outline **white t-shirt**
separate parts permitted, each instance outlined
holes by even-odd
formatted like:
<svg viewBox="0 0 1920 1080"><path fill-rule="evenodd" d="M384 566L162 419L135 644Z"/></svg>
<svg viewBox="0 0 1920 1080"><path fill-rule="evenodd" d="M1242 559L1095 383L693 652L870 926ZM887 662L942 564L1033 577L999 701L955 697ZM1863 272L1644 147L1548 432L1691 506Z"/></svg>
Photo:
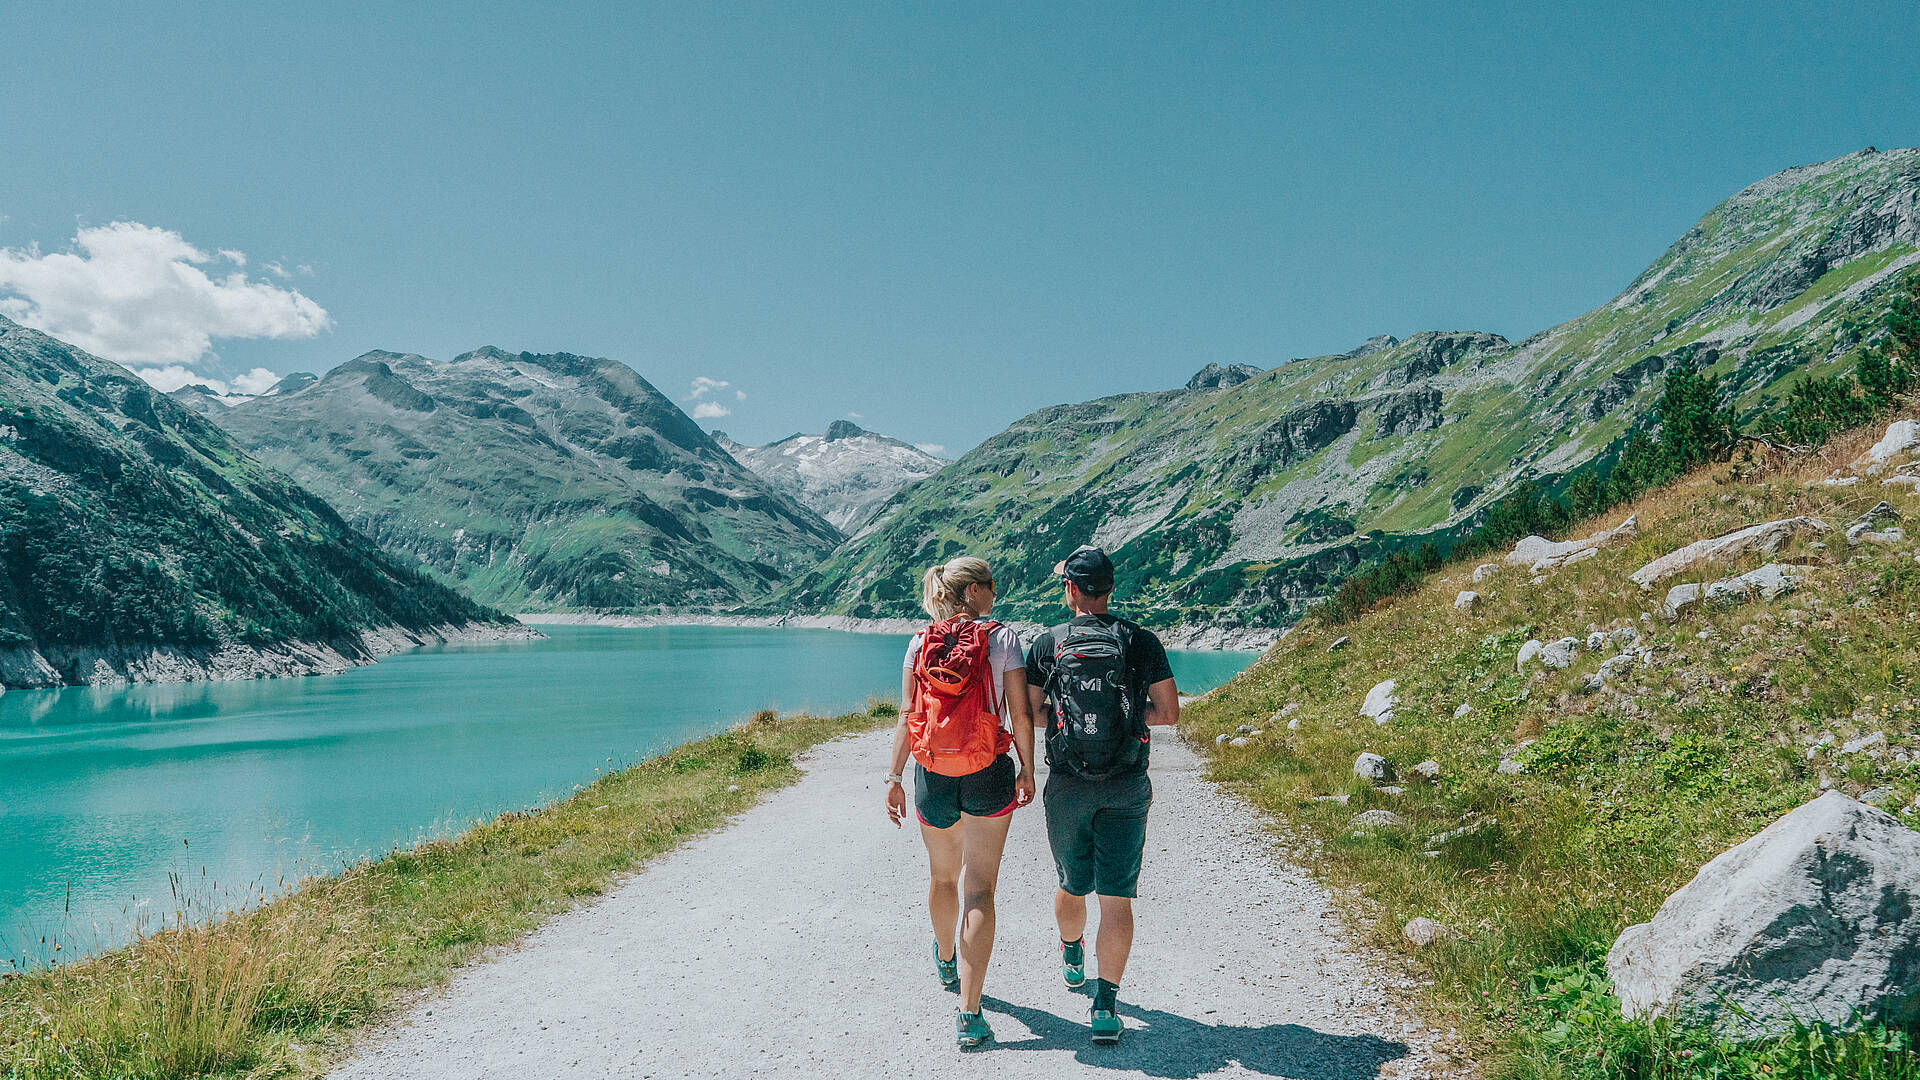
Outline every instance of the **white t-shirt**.
<svg viewBox="0 0 1920 1080"><path fill-rule="evenodd" d="M1004 625L999 625L990 632L988 657L990 666L989 707L994 715L1001 717L1004 728L1010 721L1004 706L1004 675L1011 669L1024 667L1024 656L1016 632ZM912 672L925 635L923 631L914 635L906 651L903 670Z"/></svg>

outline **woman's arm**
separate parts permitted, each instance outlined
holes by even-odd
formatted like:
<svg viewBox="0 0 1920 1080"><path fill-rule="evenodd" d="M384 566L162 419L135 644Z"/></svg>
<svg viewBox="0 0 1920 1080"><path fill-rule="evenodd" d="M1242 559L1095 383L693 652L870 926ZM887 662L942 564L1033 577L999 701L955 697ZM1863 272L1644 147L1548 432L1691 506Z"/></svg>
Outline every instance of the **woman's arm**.
<svg viewBox="0 0 1920 1080"><path fill-rule="evenodd" d="M905 670L902 677L901 705L894 733L888 776L903 776L910 751L908 736L908 716L913 704L913 678L911 670ZM898 827L904 816L906 805L903 783L890 780L885 784L887 813L890 821Z"/></svg>
<svg viewBox="0 0 1920 1080"><path fill-rule="evenodd" d="M1008 711L1015 753L1020 766L1020 773L1016 783L1016 805L1023 806L1031 802L1035 795L1034 768L1034 727L1030 711L1025 667L1007 669L1003 677L1004 700Z"/></svg>

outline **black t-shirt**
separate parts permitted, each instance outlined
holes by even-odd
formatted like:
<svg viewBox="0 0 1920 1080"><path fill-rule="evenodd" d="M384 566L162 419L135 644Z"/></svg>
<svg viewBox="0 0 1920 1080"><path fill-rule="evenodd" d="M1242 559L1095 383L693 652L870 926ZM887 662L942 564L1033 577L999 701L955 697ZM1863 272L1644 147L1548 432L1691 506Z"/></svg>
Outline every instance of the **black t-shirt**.
<svg viewBox="0 0 1920 1080"><path fill-rule="evenodd" d="M1149 686L1174 677L1164 647L1155 634L1129 621L1110 614L1076 616L1071 622L1105 625L1121 624L1128 632L1127 668L1135 697L1143 710L1146 706L1146 691ZM1052 628L1037 635L1028 649L1025 664L1029 685L1044 687L1053 670L1056 644Z"/></svg>

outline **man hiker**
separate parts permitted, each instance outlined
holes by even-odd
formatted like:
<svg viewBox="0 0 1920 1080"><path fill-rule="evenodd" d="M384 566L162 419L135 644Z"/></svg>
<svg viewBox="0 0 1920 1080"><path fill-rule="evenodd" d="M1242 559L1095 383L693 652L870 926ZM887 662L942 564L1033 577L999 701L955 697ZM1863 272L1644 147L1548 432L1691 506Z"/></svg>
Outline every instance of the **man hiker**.
<svg viewBox="0 0 1920 1080"><path fill-rule="evenodd" d="M1163 646L1154 634L1107 611L1114 582L1114 565L1100 548L1081 547L1056 566L1073 618L1035 637L1026 660L1034 723L1046 726L1045 749L1050 772L1044 790L1044 813L1059 882L1055 898L1063 977L1070 988L1085 985L1084 935L1088 893L1098 895L1100 918L1096 946L1097 971L1090 1016L1094 1043L1117 1044L1122 1030L1115 1003L1133 938L1132 904L1141 867L1151 790L1147 769L1150 743L1148 725L1176 725L1179 718L1178 692Z"/></svg>

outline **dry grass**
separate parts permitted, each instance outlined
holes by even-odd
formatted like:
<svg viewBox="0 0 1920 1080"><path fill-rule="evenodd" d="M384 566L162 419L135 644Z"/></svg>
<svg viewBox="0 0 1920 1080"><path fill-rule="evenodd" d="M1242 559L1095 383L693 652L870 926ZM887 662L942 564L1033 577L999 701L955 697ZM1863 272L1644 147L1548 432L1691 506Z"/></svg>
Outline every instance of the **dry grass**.
<svg viewBox="0 0 1920 1080"><path fill-rule="evenodd" d="M509 943L548 917L604 890L620 875L696 833L712 828L798 776L793 756L820 741L891 720L890 706L868 712L835 718L758 716L750 723L601 778L569 798L538 810L504 815L454 838L388 854L238 915L210 921L200 901L185 900L172 925L107 956L15 977L0 987L0 1075L21 1080L56 1078L314 1075L323 1069L353 1027L387 1015L412 992L443 983L455 969L489 947Z"/></svg>
<svg viewBox="0 0 1920 1080"><path fill-rule="evenodd" d="M1643 920L1705 861L1830 784L1853 795L1888 786L1899 809L1920 795L1920 746L1920 571L1915 542L1849 547L1839 530L1881 498L1901 509L1911 538L1920 497L1869 479L1849 488L1815 483L1877 438L1878 430L1849 433L1810 458L1712 466L1610 513L1594 527L1639 515L1639 537L1533 579L1527 568L1503 567L1476 585L1471 563L1447 567L1412 595L1392 600L1339 630L1305 625L1235 681L1189 709L1184 727L1204 744L1244 723L1263 729L1247 748L1217 747L1214 772L1284 820L1308 865L1361 892L1379 918L1365 928L1379 946L1407 951L1398 929L1412 916L1430 916L1464 931L1464 940L1420 955L1436 977L1433 1006L1476 1044L1525 1063L1537 1014L1530 978L1539 969L1587 965L1626 924ZM1797 513L1818 516L1836 527L1823 546L1799 539L1776 553L1673 578L1644 593L1626 579L1636 567L1694 540ZM1766 561L1804 564L1810 584L1778 600L1665 617L1660 603L1670 585L1736 574ZM1654 656L1595 693L1582 688L1606 655L1582 651L1571 669L1515 671L1519 644L1626 626L1638 629ZM1351 771L1360 751L1380 753L1397 769L1404 794L1386 794ZM1396 677L1401 705L1385 727L1357 715L1369 687ZM1844 755L1807 746L1830 734L1836 744L1878 730L1889 740L1879 753ZM1348 819L1376 806L1404 816L1410 828L1355 832ZM1500 775L1496 766L1526 738L1523 775ZM1475 613L1454 610L1456 593L1471 587L1486 597ZM1409 767L1430 757L1441 764L1440 780L1425 783ZM1523 1075L1562 1075L1557 1067L1520 1065ZM1293 731L1275 712L1297 704Z"/></svg>

